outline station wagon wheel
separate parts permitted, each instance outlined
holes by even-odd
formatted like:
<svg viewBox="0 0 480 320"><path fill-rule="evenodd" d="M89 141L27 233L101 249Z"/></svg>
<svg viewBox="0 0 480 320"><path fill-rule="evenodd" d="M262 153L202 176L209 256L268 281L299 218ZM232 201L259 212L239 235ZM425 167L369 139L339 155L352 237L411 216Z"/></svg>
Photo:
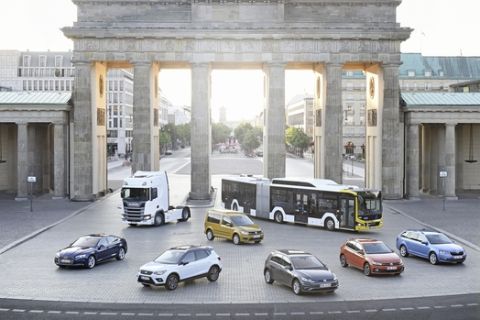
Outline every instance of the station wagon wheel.
<svg viewBox="0 0 480 320"><path fill-rule="evenodd" d="M235 245L239 245L241 243L240 238L238 234L234 234L232 240Z"/></svg>
<svg viewBox="0 0 480 320"><path fill-rule="evenodd" d="M171 291L176 289L178 286L179 279L177 275L175 274L171 274L167 277L166 282L165 286L166 288L166 289Z"/></svg>
<svg viewBox="0 0 480 320"><path fill-rule="evenodd" d="M92 255L88 257L86 266L89 270L90 269L94 268L96 264L96 260L94 256Z"/></svg>
<svg viewBox="0 0 480 320"><path fill-rule="evenodd" d="M292 284L292 288L293 292L297 295L300 295L301 293L301 287L300 282L296 279L295 278Z"/></svg>
<svg viewBox="0 0 480 320"><path fill-rule="evenodd" d="M215 240L214 239L215 237L212 231L213 230L208 229L206 233L206 236L209 241Z"/></svg>
<svg viewBox="0 0 480 320"><path fill-rule="evenodd" d="M436 254L434 253L436 252L431 252L429 255L429 260L432 265L434 265L438 264L438 259Z"/></svg>
<svg viewBox="0 0 480 320"><path fill-rule="evenodd" d="M218 266L214 265L209 270L207 275L207 279L212 282L216 281L219 277L220 270Z"/></svg>
<svg viewBox="0 0 480 320"><path fill-rule="evenodd" d="M264 272L264 278L266 283L271 284L275 281L274 280L271 276L271 273L269 269L266 269Z"/></svg>
<svg viewBox="0 0 480 320"><path fill-rule="evenodd" d="M335 228L335 224L333 220L334 219L328 218L327 218L324 225L329 231L333 231Z"/></svg>
<svg viewBox="0 0 480 320"><path fill-rule="evenodd" d="M406 245L401 245L400 248L400 255L403 257L408 257L409 254L406 247L404 246Z"/></svg>
<svg viewBox="0 0 480 320"><path fill-rule="evenodd" d="M119 251L116 257L117 260L123 260L125 257L125 250L122 246L121 248L120 246Z"/></svg>
<svg viewBox="0 0 480 320"><path fill-rule="evenodd" d="M364 275L369 276L371 275L371 269L369 264L367 263L366 262L363 268L363 271Z"/></svg>
<svg viewBox="0 0 480 320"><path fill-rule="evenodd" d="M283 216L281 212L280 211L276 211L274 215L274 220L278 223L283 223Z"/></svg>
<svg viewBox="0 0 480 320"><path fill-rule="evenodd" d="M340 257L340 262L342 267L348 267L348 264L345 256L343 255L345 254L341 254Z"/></svg>

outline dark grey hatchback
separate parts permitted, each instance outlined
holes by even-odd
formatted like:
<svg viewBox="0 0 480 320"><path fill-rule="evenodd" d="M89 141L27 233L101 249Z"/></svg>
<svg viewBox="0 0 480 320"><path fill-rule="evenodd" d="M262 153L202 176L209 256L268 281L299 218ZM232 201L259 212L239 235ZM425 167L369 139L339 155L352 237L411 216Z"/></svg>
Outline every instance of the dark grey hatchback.
<svg viewBox="0 0 480 320"><path fill-rule="evenodd" d="M300 250L293 250L284 249L280 250L276 250L270 253L265 262L264 273L264 280L271 285L274 281L291 287L294 293L298 295L307 292L333 292L338 288L339 284L336 275L330 271L326 265L321 262L318 258L311 254Z"/></svg>

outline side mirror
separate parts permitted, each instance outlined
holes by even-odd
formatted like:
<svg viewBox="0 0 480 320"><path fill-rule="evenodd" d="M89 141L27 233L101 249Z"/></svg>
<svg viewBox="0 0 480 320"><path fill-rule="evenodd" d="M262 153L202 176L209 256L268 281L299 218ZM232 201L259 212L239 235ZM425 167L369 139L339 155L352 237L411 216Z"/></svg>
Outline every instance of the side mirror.
<svg viewBox="0 0 480 320"><path fill-rule="evenodd" d="M291 271L293 270L293 267L291 265L287 265L286 267L285 265L285 269Z"/></svg>
<svg viewBox="0 0 480 320"><path fill-rule="evenodd" d="M363 250L359 250L359 254L361 255L364 255L365 253L365 251Z"/></svg>
<svg viewBox="0 0 480 320"><path fill-rule="evenodd" d="M184 266L188 264L190 263L186 261L182 261L178 264Z"/></svg>
<svg viewBox="0 0 480 320"><path fill-rule="evenodd" d="M99 246L98 246L97 250L100 251L104 250L106 248L102 245L101 245Z"/></svg>

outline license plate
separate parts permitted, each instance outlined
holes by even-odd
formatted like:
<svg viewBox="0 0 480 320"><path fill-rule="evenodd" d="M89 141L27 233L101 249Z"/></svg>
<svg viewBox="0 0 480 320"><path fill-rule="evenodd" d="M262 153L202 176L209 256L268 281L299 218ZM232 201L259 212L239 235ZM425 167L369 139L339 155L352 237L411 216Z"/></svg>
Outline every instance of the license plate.
<svg viewBox="0 0 480 320"><path fill-rule="evenodd" d="M262 236L258 235L254 235L253 238L256 239L260 238Z"/></svg>
<svg viewBox="0 0 480 320"><path fill-rule="evenodd" d="M146 281L150 280L150 278L146 276L141 276L140 278L143 280L148 280Z"/></svg>
<svg viewBox="0 0 480 320"><path fill-rule="evenodd" d="M461 259L464 257L460 256L453 256L454 259Z"/></svg>
<svg viewBox="0 0 480 320"><path fill-rule="evenodd" d="M327 284L320 284L320 287L323 288L329 287L332 285L329 283L325 283Z"/></svg>
<svg viewBox="0 0 480 320"><path fill-rule="evenodd" d="M69 264L73 262L72 261L68 259L61 259L60 262L63 263Z"/></svg>
<svg viewBox="0 0 480 320"><path fill-rule="evenodd" d="M397 267L387 267L387 270L397 270Z"/></svg>

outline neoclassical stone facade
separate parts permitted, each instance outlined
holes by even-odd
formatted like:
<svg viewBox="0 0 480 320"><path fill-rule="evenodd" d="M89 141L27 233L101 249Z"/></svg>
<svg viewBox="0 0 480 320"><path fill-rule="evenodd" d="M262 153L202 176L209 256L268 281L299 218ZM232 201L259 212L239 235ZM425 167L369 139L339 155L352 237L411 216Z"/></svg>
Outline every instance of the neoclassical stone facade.
<svg viewBox="0 0 480 320"><path fill-rule="evenodd" d="M400 27L396 20L396 9L401 0L269 0L260 2L239 0L73 0L78 7L78 18L74 25L63 29L65 35L74 41L74 62L76 69L74 104L74 156L72 160L72 183L71 198L78 200L91 200L106 190L104 98L104 85L106 69L126 66L134 69L133 170L158 170L158 112L156 108L158 72L161 68L178 67L192 68L192 173L190 198L205 199L209 197L210 185L210 75L213 68L261 68L265 75L265 102L264 175L270 178L285 176L285 153L284 136L285 114L285 68L307 68L316 72L315 117L315 176L342 181L342 93L341 83L342 69L363 69L367 75L367 108L372 120L367 125L367 187L382 188L385 198L399 198L403 196L403 165L399 103L398 69L400 62L400 43L409 37L411 29Z"/></svg>

